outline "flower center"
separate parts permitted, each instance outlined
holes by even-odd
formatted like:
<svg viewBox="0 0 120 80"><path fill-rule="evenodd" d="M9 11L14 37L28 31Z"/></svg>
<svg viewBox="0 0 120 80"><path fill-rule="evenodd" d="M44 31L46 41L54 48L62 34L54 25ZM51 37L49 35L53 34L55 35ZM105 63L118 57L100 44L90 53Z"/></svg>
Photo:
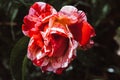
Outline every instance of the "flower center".
<svg viewBox="0 0 120 80"><path fill-rule="evenodd" d="M52 34L52 40L51 40L53 51L53 57L59 57L64 55L68 48L69 44L69 39L63 36L58 35L56 34Z"/></svg>

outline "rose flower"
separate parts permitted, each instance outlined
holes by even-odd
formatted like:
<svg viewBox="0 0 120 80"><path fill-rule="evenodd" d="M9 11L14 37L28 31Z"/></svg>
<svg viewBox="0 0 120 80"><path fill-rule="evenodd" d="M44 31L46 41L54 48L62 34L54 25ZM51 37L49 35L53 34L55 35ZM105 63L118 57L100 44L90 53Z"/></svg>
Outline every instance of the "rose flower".
<svg viewBox="0 0 120 80"><path fill-rule="evenodd" d="M87 22L87 19L85 14L83 11L79 10L73 6L66 6L62 7L60 11L58 12L50 5L46 3L42 2L35 2L30 8L28 15L25 16L23 22L24 20L24 24L22 26L22 30L24 34L25 35L29 37L30 37L30 41L28 45L27 56L33 63L35 65L39 67L40 67L43 72L47 71L51 71L58 74L61 74L63 70L67 68L70 63L76 56L76 49L78 46L82 48L88 48L93 44L93 40L92 42L91 37L95 36L95 32L91 25Z"/></svg>

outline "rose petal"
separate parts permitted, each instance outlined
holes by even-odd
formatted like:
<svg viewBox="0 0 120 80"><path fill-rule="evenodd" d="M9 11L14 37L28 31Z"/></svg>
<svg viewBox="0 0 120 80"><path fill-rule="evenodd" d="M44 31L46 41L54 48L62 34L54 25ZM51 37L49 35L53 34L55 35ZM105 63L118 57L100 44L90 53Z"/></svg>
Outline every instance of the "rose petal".
<svg viewBox="0 0 120 80"><path fill-rule="evenodd" d="M35 53L39 51L37 50L40 50L40 46L39 48L37 44L36 46L36 43L35 43L33 38L31 38L28 46L27 57L32 60L36 58L36 54L38 53Z"/></svg>
<svg viewBox="0 0 120 80"><path fill-rule="evenodd" d="M78 10L76 7L72 6L63 6L60 11L64 13L69 15L72 14L72 16L74 12L75 14Z"/></svg>
<svg viewBox="0 0 120 80"><path fill-rule="evenodd" d="M42 59L35 59L32 61L34 65L39 66L41 66L44 61L44 58L40 58Z"/></svg>
<svg viewBox="0 0 120 80"><path fill-rule="evenodd" d="M87 21L87 19L86 15L83 11L79 10L78 13L79 17L78 15L78 21L79 23L83 21Z"/></svg>
<svg viewBox="0 0 120 80"><path fill-rule="evenodd" d="M95 32L92 26L87 22L83 21L82 27L81 31L82 29L82 33L81 38L79 41L80 45L84 45L88 43L91 37L95 36Z"/></svg>
<svg viewBox="0 0 120 80"><path fill-rule="evenodd" d="M36 11L36 14L38 14L38 17L42 20L45 18L49 18L47 17L53 15L51 14L56 14L57 12L52 6L46 3L42 2L37 2L35 3L30 7ZM30 14L33 13L32 11L31 13L31 8L29 12Z"/></svg>
<svg viewBox="0 0 120 80"><path fill-rule="evenodd" d="M78 12L78 9L76 7L72 6L66 6L62 7L63 8L59 11L61 12L65 15L67 16L63 16L65 17L68 16L66 17L70 20L65 20L69 22L70 23L68 24L73 23L71 24L79 22L80 23L82 21L87 21L87 18L84 12L80 10ZM62 21L63 21L63 20L62 19Z"/></svg>
<svg viewBox="0 0 120 80"><path fill-rule="evenodd" d="M22 25L22 29L23 33L27 36L32 37L32 35L38 31L38 29L36 25L37 23L37 21L40 21L36 18L34 17L27 15L29 16L25 16L24 19L24 24Z"/></svg>
<svg viewBox="0 0 120 80"><path fill-rule="evenodd" d="M72 36L72 35L68 28L66 27L68 27L67 24L62 23L62 21L60 20L56 20L58 21L53 21L51 25L50 23L51 28L50 26L50 32L49 30L50 34L58 33L57 34L68 37L69 36L73 37ZM50 21L52 20L51 18Z"/></svg>
<svg viewBox="0 0 120 80"><path fill-rule="evenodd" d="M31 37L33 33L33 32L37 31L42 24L43 23L45 23L42 21L46 21L47 17L48 19L50 15L51 17L52 14L56 14L57 12L52 6L43 2L37 2L35 3L31 6L31 7L29 11L29 14L28 15L24 17L24 23L22 27L22 30L25 35Z"/></svg>
<svg viewBox="0 0 120 80"><path fill-rule="evenodd" d="M76 7L72 6L65 6L61 8L60 12L61 12L67 15L70 17L75 16L73 18L75 17L79 17L79 19L84 19L86 22L87 17L86 19L86 16L84 12L80 10L78 12L78 9ZM75 20L74 18L73 20ZM70 15L71 16L69 16L69 15ZM71 19L72 19L72 18L71 17Z"/></svg>
<svg viewBox="0 0 120 80"><path fill-rule="evenodd" d="M91 25L87 22L85 21L83 21L80 23L69 26L69 28L73 35L76 41L77 40L79 42L80 46L85 46L89 41L91 37L95 36L95 32Z"/></svg>
<svg viewBox="0 0 120 80"><path fill-rule="evenodd" d="M45 55L40 53L42 52L41 51L42 46L40 44L36 44L40 42L36 42L33 37L30 39L30 41L28 46L27 57L32 60L33 60L38 56L36 55L41 54L41 56Z"/></svg>
<svg viewBox="0 0 120 80"><path fill-rule="evenodd" d="M62 20L63 22L65 21L65 22L67 22L68 26L70 24L76 23L78 21L78 11L77 8L73 6L64 6L64 7L62 7L60 11L62 13L65 15L63 16L63 20ZM60 14L59 14L60 15ZM66 17L66 18L65 18ZM64 21L63 20L64 20Z"/></svg>
<svg viewBox="0 0 120 80"><path fill-rule="evenodd" d="M43 47L44 45L43 39L40 33L39 34L35 34L34 33L33 38L37 46L38 45L39 47Z"/></svg>
<svg viewBox="0 0 120 80"><path fill-rule="evenodd" d="M52 31L55 31L57 32L57 31L62 33L65 34L67 33L67 29L66 29L65 25L62 24L58 22L55 22L51 25L53 26L49 29L52 30L49 32L54 33L56 33Z"/></svg>

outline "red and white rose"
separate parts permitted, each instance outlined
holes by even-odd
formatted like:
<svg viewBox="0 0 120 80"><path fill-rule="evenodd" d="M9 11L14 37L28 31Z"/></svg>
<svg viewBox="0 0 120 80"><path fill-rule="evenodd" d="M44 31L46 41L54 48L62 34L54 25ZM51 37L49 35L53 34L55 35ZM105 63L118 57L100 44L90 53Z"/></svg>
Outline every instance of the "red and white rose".
<svg viewBox="0 0 120 80"><path fill-rule="evenodd" d="M93 42L91 39L91 37L95 36L95 32L91 25L87 22L87 19L85 14L83 11L79 10L73 6L66 6L62 7L60 11L58 12L50 5L46 3L42 2L35 2L30 8L28 15L27 14L24 18L24 23L22 26L22 30L24 34L25 35L31 38L28 46L27 56L31 61L32 59L33 64L40 67L44 73L44 71L51 71L58 74L61 74L64 69L68 67L69 63L76 57L76 49L79 45L81 48L85 48L90 47L91 44L93 44Z"/></svg>

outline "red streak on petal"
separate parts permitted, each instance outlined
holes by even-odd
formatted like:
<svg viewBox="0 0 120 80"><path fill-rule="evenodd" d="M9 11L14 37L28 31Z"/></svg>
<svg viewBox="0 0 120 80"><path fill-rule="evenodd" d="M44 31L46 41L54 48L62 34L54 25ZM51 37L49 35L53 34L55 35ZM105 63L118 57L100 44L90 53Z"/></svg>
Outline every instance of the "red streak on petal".
<svg viewBox="0 0 120 80"><path fill-rule="evenodd" d="M31 8L33 8L39 15L40 17L41 15L41 19L45 18L45 17L50 15L54 12L51 11L54 9L51 5L41 2L35 2L37 3L33 4Z"/></svg>
<svg viewBox="0 0 120 80"><path fill-rule="evenodd" d="M25 16L24 19L25 27L26 29L24 30L28 30L32 28L33 28L36 22L34 21L37 21L33 19L36 17L32 17L28 15L29 16Z"/></svg>
<svg viewBox="0 0 120 80"><path fill-rule="evenodd" d="M41 66L42 62L43 64L44 59L42 58L38 60L36 59L34 59L33 62L36 66Z"/></svg>
<svg viewBox="0 0 120 80"><path fill-rule="evenodd" d="M35 42L39 47L43 47L44 44L43 39L41 35L42 34L35 34L37 35L33 35L33 38Z"/></svg>
<svg viewBox="0 0 120 80"><path fill-rule="evenodd" d="M37 52L41 50L41 47L38 46L35 41L31 40L29 43L28 48L28 58L32 59L31 60L35 59Z"/></svg>

